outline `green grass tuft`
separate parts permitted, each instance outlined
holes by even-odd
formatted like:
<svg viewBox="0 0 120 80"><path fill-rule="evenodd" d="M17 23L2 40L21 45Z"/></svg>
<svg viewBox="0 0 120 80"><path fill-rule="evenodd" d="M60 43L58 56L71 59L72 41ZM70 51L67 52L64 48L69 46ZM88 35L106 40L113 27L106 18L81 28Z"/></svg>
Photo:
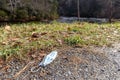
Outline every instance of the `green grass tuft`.
<svg viewBox="0 0 120 80"><path fill-rule="evenodd" d="M65 42L69 45L74 46L72 45L76 45L80 43L82 43L80 44L84 43L84 40L81 39L80 36L72 36L65 38Z"/></svg>

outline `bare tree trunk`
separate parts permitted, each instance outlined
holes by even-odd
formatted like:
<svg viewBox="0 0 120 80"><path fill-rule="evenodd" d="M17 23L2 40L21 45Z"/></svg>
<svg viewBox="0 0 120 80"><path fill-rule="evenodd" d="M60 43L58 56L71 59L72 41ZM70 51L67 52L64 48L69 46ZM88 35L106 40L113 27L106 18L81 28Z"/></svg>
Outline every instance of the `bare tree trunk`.
<svg viewBox="0 0 120 80"><path fill-rule="evenodd" d="M80 18L80 8L79 5L80 7L79 1L80 0L77 0L77 11L78 21Z"/></svg>
<svg viewBox="0 0 120 80"><path fill-rule="evenodd" d="M110 5L109 12L110 10L109 16L109 20L110 24L112 21L113 9L113 4L112 0L110 0L110 4L108 5Z"/></svg>
<svg viewBox="0 0 120 80"><path fill-rule="evenodd" d="M14 8L16 11L17 7L17 0L13 0L15 1L14 4Z"/></svg>
<svg viewBox="0 0 120 80"><path fill-rule="evenodd" d="M14 10L12 1L10 0L10 2L11 12L13 12L13 10Z"/></svg>

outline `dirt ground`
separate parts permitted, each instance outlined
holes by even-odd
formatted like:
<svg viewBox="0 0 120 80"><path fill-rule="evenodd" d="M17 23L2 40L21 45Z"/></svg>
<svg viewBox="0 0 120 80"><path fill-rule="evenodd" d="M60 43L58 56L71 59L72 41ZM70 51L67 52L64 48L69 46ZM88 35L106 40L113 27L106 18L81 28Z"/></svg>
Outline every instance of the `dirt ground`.
<svg viewBox="0 0 120 80"><path fill-rule="evenodd" d="M94 46L88 47L82 47L84 48L76 47L72 47L61 49L57 49L58 53L58 57L50 64L43 68L42 68L37 72L31 72L31 68L36 65L38 65L38 61L33 62L33 63L29 61L22 61L15 59L12 60L8 62L2 66L0 66L0 80L120 80L120 45L119 43L115 43L110 47L92 47Z"/></svg>

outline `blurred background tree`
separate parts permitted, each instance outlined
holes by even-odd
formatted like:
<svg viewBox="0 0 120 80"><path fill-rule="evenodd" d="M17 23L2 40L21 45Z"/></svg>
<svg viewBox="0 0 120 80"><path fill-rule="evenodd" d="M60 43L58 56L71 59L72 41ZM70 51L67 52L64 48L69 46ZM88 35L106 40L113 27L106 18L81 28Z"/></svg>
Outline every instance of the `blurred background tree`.
<svg viewBox="0 0 120 80"><path fill-rule="evenodd" d="M110 21L112 17L113 18L120 18L120 0L79 0L79 3L80 13L79 13L81 17L86 17L90 18L88 17L104 18L109 18ZM78 0L58 0L59 6L59 10L58 10L60 15L63 16L78 16L77 12L78 13L76 5L78 4L77 1Z"/></svg>
<svg viewBox="0 0 120 80"><path fill-rule="evenodd" d="M76 17L80 16L81 17L85 17L90 18L88 17L104 18L108 18L110 22L112 18L120 18L120 0L0 0L0 21L18 21L22 20L26 21L33 20L50 20L58 18L58 16L65 16L72 17L76 16Z"/></svg>
<svg viewBox="0 0 120 80"><path fill-rule="evenodd" d="M0 0L0 20L4 20L4 16L5 18L7 15L8 20L15 20L13 21L20 20L35 20L50 19L54 19L58 17L57 8L58 5L57 0Z"/></svg>

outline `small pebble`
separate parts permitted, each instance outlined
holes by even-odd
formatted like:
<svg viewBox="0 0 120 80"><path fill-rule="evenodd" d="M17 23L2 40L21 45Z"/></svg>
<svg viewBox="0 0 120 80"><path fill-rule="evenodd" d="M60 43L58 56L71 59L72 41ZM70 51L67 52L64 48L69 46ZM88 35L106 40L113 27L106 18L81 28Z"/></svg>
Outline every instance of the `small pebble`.
<svg viewBox="0 0 120 80"><path fill-rule="evenodd" d="M17 65L16 67L17 71L19 68Z"/></svg>
<svg viewBox="0 0 120 80"><path fill-rule="evenodd" d="M11 72L11 69L7 69L7 72Z"/></svg>
<svg viewBox="0 0 120 80"><path fill-rule="evenodd" d="M68 74L71 75L71 71L68 71Z"/></svg>
<svg viewBox="0 0 120 80"><path fill-rule="evenodd" d="M105 72L103 71L105 70L101 69L102 72Z"/></svg>
<svg viewBox="0 0 120 80"><path fill-rule="evenodd" d="M0 68L2 68L3 67L0 63Z"/></svg>
<svg viewBox="0 0 120 80"><path fill-rule="evenodd" d="M33 79L36 80L36 78Z"/></svg>
<svg viewBox="0 0 120 80"><path fill-rule="evenodd" d="M120 71L120 69L117 70Z"/></svg>
<svg viewBox="0 0 120 80"><path fill-rule="evenodd" d="M120 50L117 51L120 52Z"/></svg>
<svg viewBox="0 0 120 80"><path fill-rule="evenodd" d="M3 75L0 71L0 76L2 76Z"/></svg>

